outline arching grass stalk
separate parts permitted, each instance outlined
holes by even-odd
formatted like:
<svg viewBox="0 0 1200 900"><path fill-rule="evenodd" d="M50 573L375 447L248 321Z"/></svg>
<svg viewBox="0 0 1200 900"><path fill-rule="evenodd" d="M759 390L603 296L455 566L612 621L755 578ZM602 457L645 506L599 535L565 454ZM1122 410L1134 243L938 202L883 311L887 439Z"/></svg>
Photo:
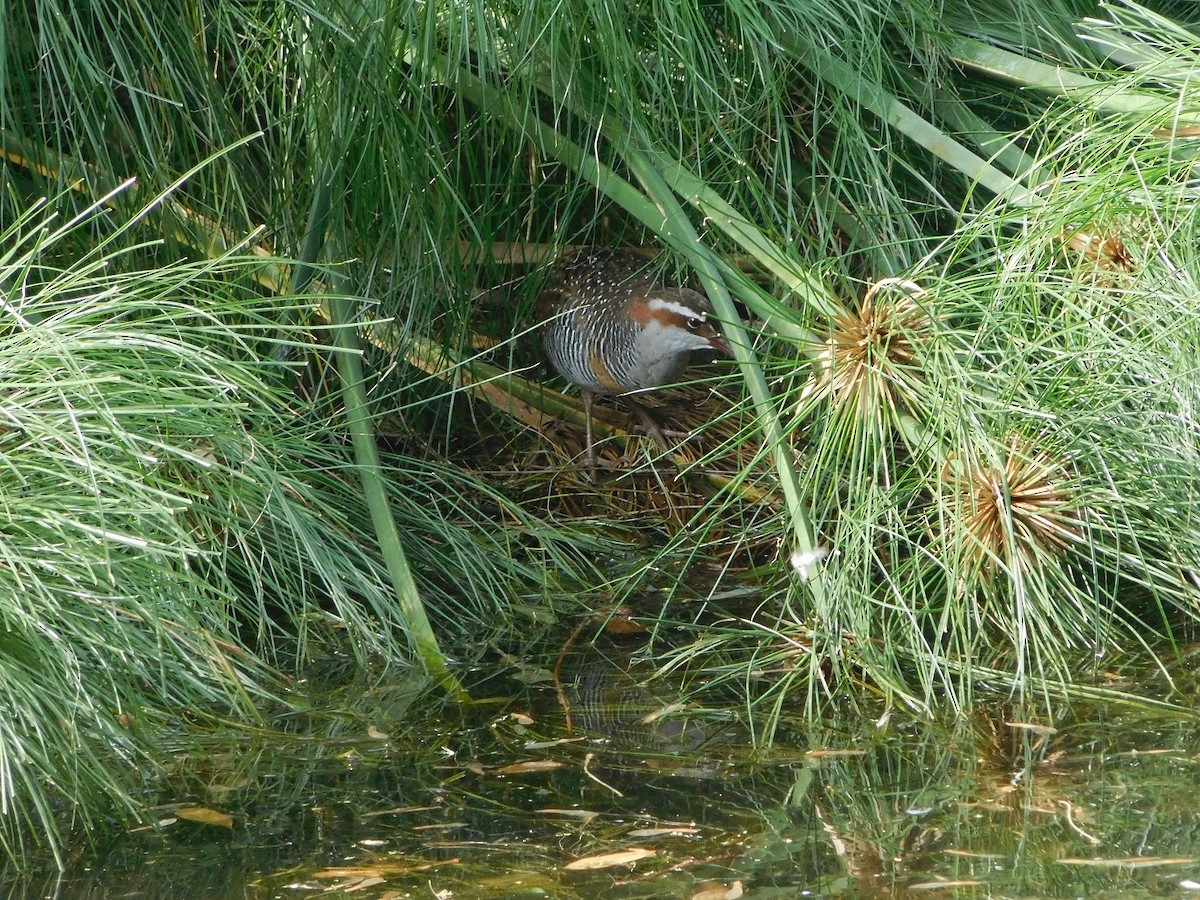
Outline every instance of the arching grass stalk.
<svg viewBox="0 0 1200 900"><path fill-rule="evenodd" d="M938 89L937 94L937 113L948 121L957 133L968 136L988 156L989 164L1002 166L1010 175L1033 187L1036 179L1036 160L1028 154L1012 135L999 132L993 124L982 119L962 100L949 91Z"/></svg>
<svg viewBox="0 0 1200 900"><path fill-rule="evenodd" d="M1200 122L1200 114L1181 110L1163 98L1129 89L1119 81L1104 81L1039 61L968 38L959 37L948 40L947 48L957 62L982 72L1041 91L1084 103L1101 112L1135 115L1163 125L1174 124L1192 127Z"/></svg>
<svg viewBox="0 0 1200 900"><path fill-rule="evenodd" d="M923 306L921 287L897 285L898 293L872 305L867 297L857 313L841 312L842 304L814 280L802 281L786 266L782 253L729 204L682 164L650 149L650 141L612 112L571 109L594 123L622 156L656 205L659 214L651 224L701 275L720 313L724 284L715 284L715 271L671 188L675 189L789 287L831 321L834 335L824 353L826 369L812 384L815 389L807 403L802 398L795 420L802 421L826 406L828 391L847 394L834 404L841 409L843 437L854 444L852 484L872 484L900 461L893 458L886 437L893 425L912 450L938 458L927 462L935 472L950 464L934 423L908 412L892 393L901 385L904 396L921 391L908 340L927 341L934 326ZM810 689L821 677L820 660L843 660L847 635L874 681L909 701L919 703L894 670L899 659L928 660L922 667L926 703L944 671L939 658L946 648L924 640L918 592L908 592L916 586L897 581L891 599L859 575L840 580L828 604L823 601L828 589L823 577L812 580L818 632L809 645L802 629L786 638L810 646ZM886 123L937 154L974 182L980 182L1012 204L1037 206L1039 202L1024 185L945 134L888 93L860 79L845 83L854 73L842 64L816 67L856 101L876 111ZM759 364L744 368L759 421L773 453L791 454L776 408L765 413L761 399L772 405ZM801 558L818 559L819 550L808 508L777 463ZM893 643L885 633L881 641L868 640L879 601L895 607L905 621L906 639ZM769 311L771 329L793 339L801 334L812 349L818 344L795 319L795 312L785 307ZM758 699L777 704L767 716L769 734L797 668L788 667L782 679ZM842 465L832 458L816 467L828 474ZM854 540L856 552L871 554L870 541ZM566 91L555 100L570 107ZM1017 644L1024 650L1027 639L1018 635Z"/></svg>
<svg viewBox="0 0 1200 900"><path fill-rule="evenodd" d="M353 442L358 473L362 483L376 536L411 639L418 655L427 670L451 696L460 701L469 699L467 693L446 663L420 597L392 514L370 414L361 359L362 349L357 333L353 298L332 294L328 299L348 430Z"/></svg>
<svg viewBox="0 0 1200 900"><path fill-rule="evenodd" d="M777 279L781 286L828 319L838 314L840 306L829 287L808 269L789 257L730 203L678 160L643 139L634 151L627 135L611 124L604 131L622 150L627 159L632 154L645 157L665 184L739 245ZM746 299L751 308L763 318L765 330L774 330L803 347L817 345L816 335L796 322L790 307L760 308L752 297Z"/></svg>
<svg viewBox="0 0 1200 900"><path fill-rule="evenodd" d="M872 111L887 124L940 158L973 182L980 184L1008 202L1023 205L1031 202L1030 191L1025 185L1003 172L919 115L897 97L864 77L853 67L830 55L800 44L789 30L781 26L780 37L781 44L792 51L795 59L832 88L841 92L853 103Z"/></svg>
<svg viewBox="0 0 1200 900"><path fill-rule="evenodd" d="M432 79L440 81L488 115L531 139L541 152L558 160L572 172L592 184L650 229L663 218L654 205L638 189L591 153L539 118L531 109L519 107L511 96L493 87L444 56L432 56L424 62ZM413 65L420 64L413 58Z"/></svg>
<svg viewBox="0 0 1200 900"><path fill-rule="evenodd" d="M410 640L425 668L451 696L460 701L468 699L466 691L447 665L423 604L398 532L389 501L370 413L361 359L362 349L353 299L336 293L325 298L329 311L347 426L353 443L358 475L362 483L373 526ZM294 284L302 288L311 281L314 263L324 241L337 167L327 163L316 187L311 214L302 248L303 256L293 275Z"/></svg>
<svg viewBox="0 0 1200 900"><path fill-rule="evenodd" d="M788 512L797 551L815 560L819 557L819 541L813 519L802 493L790 448L780 421L777 401L772 397L763 372L712 255L702 244L676 196L646 154L634 148L627 135L622 154L630 168L641 181L663 217L659 232L671 246L687 257L700 278L716 311L724 323L752 400L763 442L769 448ZM817 567L807 582L818 604L824 601L824 585L821 568Z"/></svg>

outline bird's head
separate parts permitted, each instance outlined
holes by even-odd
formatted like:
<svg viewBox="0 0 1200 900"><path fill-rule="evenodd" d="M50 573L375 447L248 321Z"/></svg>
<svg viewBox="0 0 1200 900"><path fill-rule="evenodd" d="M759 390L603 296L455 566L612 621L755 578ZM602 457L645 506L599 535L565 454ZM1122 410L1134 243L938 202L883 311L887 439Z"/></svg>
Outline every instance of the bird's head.
<svg viewBox="0 0 1200 900"><path fill-rule="evenodd" d="M631 306L630 313L642 329L644 336L664 343L670 350L678 352L712 349L726 356L733 356L732 348L712 316L713 311L710 301L699 293L688 288L656 288Z"/></svg>

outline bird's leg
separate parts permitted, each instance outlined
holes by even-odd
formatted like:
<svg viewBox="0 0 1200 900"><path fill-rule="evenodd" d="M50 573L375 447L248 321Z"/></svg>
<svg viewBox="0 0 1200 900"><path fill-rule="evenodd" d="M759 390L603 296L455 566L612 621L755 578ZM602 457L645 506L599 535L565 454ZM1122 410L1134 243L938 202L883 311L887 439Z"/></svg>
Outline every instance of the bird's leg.
<svg viewBox="0 0 1200 900"><path fill-rule="evenodd" d="M634 414L643 429L665 453L673 448L668 436L687 439L691 434L687 432L665 430L646 408L626 395L622 395L620 399ZM584 463L591 480L595 483L598 468L612 466L610 462L599 457L595 447L593 417L594 392L581 388L581 394L585 416L585 436L586 446Z"/></svg>
<svg viewBox="0 0 1200 900"><path fill-rule="evenodd" d="M594 395L592 391L582 389L581 393L584 407L585 417L586 448L585 457L585 464L592 481L596 481L596 471L598 463L598 456L595 450L593 432L593 407Z"/></svg>
<svg viewBox="0 0 1200 900"><path fill-rule="evenodd" d="M599 456L596 449L594 436L593 409L595 393L581 388L580 392L582 397L585 416L585 435L586 447L584 459L584 465L592 482L596 482L598 467L610 468L614 467L614 463Z"/></svg>

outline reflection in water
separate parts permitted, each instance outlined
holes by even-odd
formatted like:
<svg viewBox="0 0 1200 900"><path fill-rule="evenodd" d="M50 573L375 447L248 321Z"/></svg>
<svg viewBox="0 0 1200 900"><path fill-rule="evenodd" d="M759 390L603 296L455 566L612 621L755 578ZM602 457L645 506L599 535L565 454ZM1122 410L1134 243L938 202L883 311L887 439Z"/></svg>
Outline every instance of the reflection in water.
<svg viewBox="0 0 1200 900"><path fill-rule="evenodd" d="M1130 710L1117 717L1108 708L1083 709L1051 730L1000 705L946 723L850 715L813 724L786 717L772 749L756 749L728 716L694 708L664 681L645 683L620 660L580 655L562 669L561 680L574 725L568 734L560 693L551 685L504 685L515 695L468 711L448 707L416 715L381 689L350 689L348 709L282 733L215 737L211 757L184 759L163 807L163 829L113 835L107 844L79 854L63 882L49 872L5 876L5 897L213 896L300 897L352 891L358 897L715 897L878 896L956 889L1010 896L1126 896L1174 893L1200 881L1200 831L1195 814L1198 723ZM232 813L230 830L171 816L180 804Z"/></svg>

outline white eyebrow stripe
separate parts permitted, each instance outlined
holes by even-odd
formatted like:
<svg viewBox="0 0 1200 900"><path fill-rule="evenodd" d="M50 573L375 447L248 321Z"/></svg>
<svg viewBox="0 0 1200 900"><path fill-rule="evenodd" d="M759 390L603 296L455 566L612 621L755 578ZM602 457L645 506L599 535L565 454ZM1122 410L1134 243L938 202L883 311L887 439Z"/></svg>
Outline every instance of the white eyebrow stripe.
<svg viewBox="0 0 1200 900"><path fill-rule="evenodd" d="M648 307L653 311L657 311L664 310L675 313L685 318L697 318L704 322L708 314L704 311L699 311L678 302L657 297L649 299Z"/></svg>

